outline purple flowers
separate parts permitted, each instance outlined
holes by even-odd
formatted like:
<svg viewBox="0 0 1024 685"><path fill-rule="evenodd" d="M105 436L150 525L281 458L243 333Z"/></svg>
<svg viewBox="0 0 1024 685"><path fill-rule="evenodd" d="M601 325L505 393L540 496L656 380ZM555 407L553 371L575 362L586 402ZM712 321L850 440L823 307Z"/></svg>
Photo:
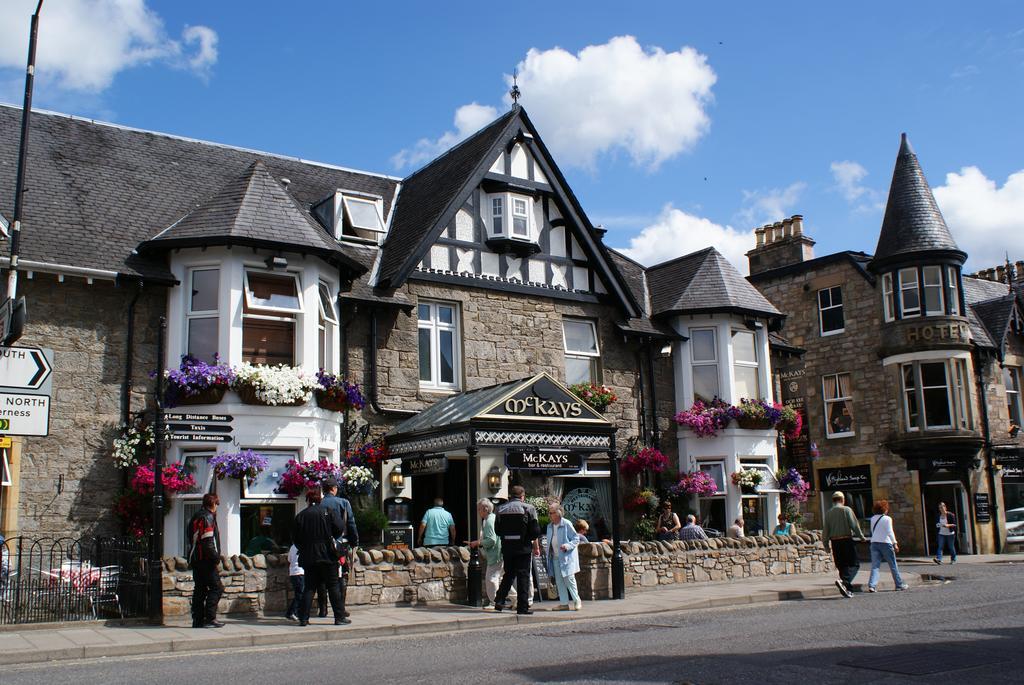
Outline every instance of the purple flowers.
<svg viewBox="0 0 1024 685"><path fill-rule="evenodd" d="M787 495L795 501L800 502L807 501L811 487L796 468L791 468L778 479L781 487L785 490Z"/></svg>
<svg viewBox="0 0 1024 685"><path fill-rule="evenodd" d="M322 407L325 399L332 404L331 408L339 407L335 410L342 410L346 408L361 409L365 406L365 401L358 384L340 378L334 374L321 370L317 372L316 378L323 394L319 399Z"/></svg>
<svg viewBox="0 0 1024 685"><path fill-rule="evenodd" d="M223 391L230 387L235 378L233 368L221 363L217 357L212 365L185 354L178 369L168 369L163 372L168 384L165 399L165 406L170 407L176 406L184 398L193 397L207 391L219 389Z"/></svg>
<svg viewBox="0 0 1024 685"><path fill-rule="evenodd" d="M244 450L234 453L222 453L211 458L209 463L218 479L231 478L246 479L251 485L259 475L268 465L268 459L252 450Z"/></svg>
<svg viewBox="0 0 1024 685"><path fill-rule="evenodd" d="M698 437L708 437L716 435L718 430L726 428L732 420L740 416L740 409L727 404L716 397L709 405L699 400L695 401L690 409L677 413L674 419L678 424L689 427Z"/></svg>

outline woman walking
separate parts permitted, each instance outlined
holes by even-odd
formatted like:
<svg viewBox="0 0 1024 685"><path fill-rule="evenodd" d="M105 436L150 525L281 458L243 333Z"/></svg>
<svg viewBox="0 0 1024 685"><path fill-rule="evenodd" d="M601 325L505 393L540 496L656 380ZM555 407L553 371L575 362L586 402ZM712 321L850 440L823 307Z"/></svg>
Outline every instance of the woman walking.
<svg viewBox="0 0 1024 685"><path fill-rule="evenodd" d="M908 590L908 585L904 583L898 568L895 553L899 551L898 543L894 534L892 520L889 514L888 500L879 500L873 504L873 515L870 522L871 532L870 544L871 566L868 587L869 592L876 592L881 564L883 560L889 565L896 591Z"/></svg>
<svg viewBox="0 0 1024 685"><path fill-rule="evenodd" d="M578 611L583 607L579 596L575 577L580 568L577 548L580 537L569 521L565 519L561 505L551 504L548 509L550 521L547 527L547 568L549 575L555 579L560 603L554 610L558 611L573 610Z"/></svg>
<svg viewBox="0 0 1024 685"><path fill-rule="evenodd" d="M944 502L940 502L938 506L938 517L936 527L938 531L937 538L937 555L933 560L935 564L941 564L942 561L943 549L947 547L950 554L950 564L955 563L957 558L957 553L955 544L956 530L957 525L954 518L948 511Z"/></svg>

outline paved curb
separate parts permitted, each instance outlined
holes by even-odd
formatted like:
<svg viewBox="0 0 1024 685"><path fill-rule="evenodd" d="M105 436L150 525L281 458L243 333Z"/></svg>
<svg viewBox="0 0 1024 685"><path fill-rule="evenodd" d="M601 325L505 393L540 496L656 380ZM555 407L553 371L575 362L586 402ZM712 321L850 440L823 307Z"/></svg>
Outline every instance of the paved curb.
<svg viewBox="0 0 1024 685"><path fill-rule="evenodd" d="M385 626L335 628L331 627L287 628L282 630L238 635L204 633L202 637L185 637L166 640L142 640L131 643L76 645L46 649L10 651L0 654L0 666L69 660L203 651L291 644L310 644L435 633L449 633L501 625L536 625L542 623L589 620L606 620L611 618L776 602L815 599L838 596L835 587L828 586L802 590L759 591L732 596L696 599L653 608L624 609L612 615L592 615L573 613L540 612L529 617L510 614L417 623L390 624ZM926 584L918 574L907 574L907 580L913 587Z"/></svg>

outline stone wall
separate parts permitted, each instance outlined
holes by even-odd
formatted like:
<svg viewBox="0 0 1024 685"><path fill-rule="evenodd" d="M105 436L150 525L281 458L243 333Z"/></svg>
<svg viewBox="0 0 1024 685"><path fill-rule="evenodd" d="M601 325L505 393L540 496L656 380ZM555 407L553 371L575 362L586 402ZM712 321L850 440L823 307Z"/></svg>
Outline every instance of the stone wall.
<svg viewBox="0 0 1024 685"><path fill-rule="evenodd" d="M15 477L19 500L16 520L9 514L3 525L10 532L17 530L21 535L62 537L89 534L111 535L121 532L112 514L112 497L122 486L121 475L110 458L110 445L119 424L127 355L127 311L137 288L98 280L90 284L83 278L67 277L60 283L55 275L36 273L31 281L22 276L21 291L28 301L28 318L24 335L17 345L49 347L55 350L49 436L23 438ZM166 292L162 287L143 289L136 304L131 410L144 408L153 388L148 375L155 367L158 320L165 308Z"/></svg>
<svg viewBox="0 0 1024 685"><path fill-rule="evenodd" d="M664 543L624 543L626 590L633 591L689 582L727 581L753 577L830 571L831 560L821 545L818 531L789 537L779 536ZM439 549L389 550L359 551L347 597L349 606L404 606L434 602L464 602L469 551L465 546ZM240 555L222 559L221 577L226 589L218 611L224 613L258 615L283 615L290 598L287 558L283 555L258 555L252 558ZM582 599L607 599L611 593L611 546L599 542L579 545L581 570L577 578ZM164 615L171 619L188 615L193 582L184 558L166 558L163 565Z"/></svg>

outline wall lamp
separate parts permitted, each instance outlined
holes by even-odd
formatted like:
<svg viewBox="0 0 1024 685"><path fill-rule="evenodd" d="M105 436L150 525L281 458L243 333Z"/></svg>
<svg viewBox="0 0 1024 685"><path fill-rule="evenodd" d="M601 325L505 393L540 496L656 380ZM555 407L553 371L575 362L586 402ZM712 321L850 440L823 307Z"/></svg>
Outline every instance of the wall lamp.
<svg viewBox="0 0 1024 685"><path fill-rule="evenodd" d="M498 492L501 488L501 482L502 478L500 470L497 466L493 466L489 471L486 477L487 488L494 494Z"/></svg>
<svg viewBox="0 0 1024 685"><path fill-rule="evenodd" d="M405 479L400 466L395 466L389 475L389 484L392 490L396 492L399 492L405 488Z"/></svg>

